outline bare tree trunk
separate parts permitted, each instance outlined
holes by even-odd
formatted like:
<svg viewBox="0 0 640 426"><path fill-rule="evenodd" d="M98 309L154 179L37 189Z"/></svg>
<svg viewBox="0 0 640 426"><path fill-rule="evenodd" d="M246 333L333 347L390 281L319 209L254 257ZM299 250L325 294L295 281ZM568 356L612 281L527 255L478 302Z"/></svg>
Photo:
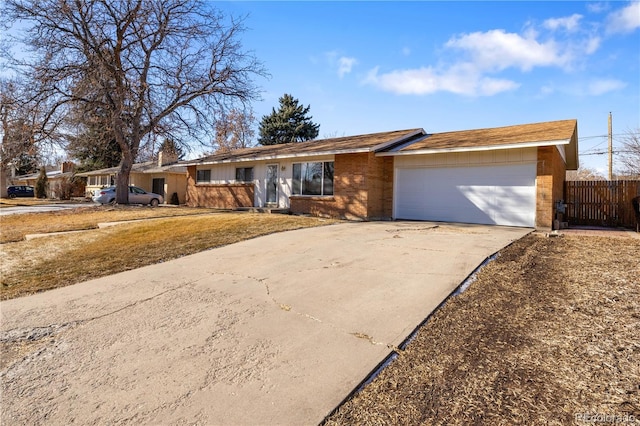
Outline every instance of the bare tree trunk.
<svg viewBox="0 0 640 426"><path fill-rule="evenodd" d="M120 166L120 170L116 176L116 202L119 204L129 204L128 194L129 196L129 175L133 165L131 161L123 156Z"/></svg>
<svg viewBox="0 0 640 426"><path fill-rule="evenodd" d="M29 30L14 39L33 47L33 55L17 60L21 73L33 87L31 97L42 113L41 133L50 138L66 132L71 118L79 113L88 115L85 125L102 131L105 135L90 142L99 144L116 139L122 154L117 180L116 202L128 204L128 179L141 144L151 135L160 135L176 140L208 140L215 123L217 112L223 107L236 104L246 105L248 101L260 98L252 77L268 75L262 64L249 52L244 52L238 37L243 30L242 19L228 19L209 2L197 0L129 1L92 0L74 1L46 0L0 0L0 24L24 23Z"/></svg>
<svg viewBox="0 0 640 426"><path fill-rule="evenodd" d="M8 196L7 183L8 168L4 166L6 165L2 161L0 164L0 197L3 198L7 198Z"/></svg>

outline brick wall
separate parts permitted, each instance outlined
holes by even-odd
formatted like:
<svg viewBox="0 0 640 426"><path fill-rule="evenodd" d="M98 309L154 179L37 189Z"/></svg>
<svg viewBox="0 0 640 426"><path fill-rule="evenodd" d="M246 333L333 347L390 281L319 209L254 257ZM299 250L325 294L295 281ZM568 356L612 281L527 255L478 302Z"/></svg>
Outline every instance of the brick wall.
<svg viewBox="0 0 640 426"><path fill-rule="evenodd" d="M254 200L254 183L220 184L196 184L196 166L189 166L188 169L186 201L187 206L194 207L203 207L232 209L242 207L252 207Z"/></svg>
<svg viewBox="0 0 640 426"><path fill-rule="evenodd" d="M370 219L376 219L391 218L392 214L393 190L393 157L375 157L375 154L369 152L368 157L367 188L368 186L367 211L367 217Z"/></svg>
<svg viewBox="0 0 640 426"><path fill-rule="evenodd" d="M359 153L355 154L336 154L334 162L334 197L290 196L290 210L294 213L305 213L320 216L350 219L373 219L390 218L392 213L393 183L393 158L389 157L378 158L372 153Z"/></svg>
<svg viewBox="0 0 640 426"><path fill-rule="evenodd" d="M368 153L358 154L339 154L334 157L334 197L290 196L290 210L294 213L302 213L328 217L351 219L367 219L367 202L366 179L368 164Z"/></svg>
<svg viewBox="0 0 640 426"><path fill-rule="evenodd" d="M563 198L564 185L566 170L566 165L558 150L555 146L538 147L538 152L536 192L536 227L544 229L552 229L555 216L555 203Z"/></svg>

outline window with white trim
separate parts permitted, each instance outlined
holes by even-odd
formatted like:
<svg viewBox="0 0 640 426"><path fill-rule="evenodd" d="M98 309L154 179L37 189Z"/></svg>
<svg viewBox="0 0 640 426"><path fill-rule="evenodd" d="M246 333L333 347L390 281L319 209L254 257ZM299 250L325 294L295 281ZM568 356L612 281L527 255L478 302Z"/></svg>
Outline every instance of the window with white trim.
<svg viewBox="0 0 640 426"><path fill-rule="evenodd" d="M292 193L294 195L321 195L319 196L333 195L334 161L329 162L321 162L293 163L293 170Z"/></svg>
<svg viewBox="0 0 640 426"><path fill-rule="evenodd" d="M211 180L211 171L212 170L209 169L205 170L197 170L196 175L196 182L199 183L209 183Z"/></svg>

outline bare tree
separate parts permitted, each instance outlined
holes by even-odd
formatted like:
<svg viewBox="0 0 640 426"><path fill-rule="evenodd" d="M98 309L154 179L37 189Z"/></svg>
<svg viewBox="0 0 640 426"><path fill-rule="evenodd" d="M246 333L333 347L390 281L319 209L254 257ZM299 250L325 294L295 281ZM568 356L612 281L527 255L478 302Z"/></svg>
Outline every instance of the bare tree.
<svg viewBox="0 0 640 426"><path fill-rule="evenodd" d="M244 28L241 21L225 17L208 2L196 0L5 0L0 12L6 22L21 22L29 25L25 37L17 40L29 46L33 53L15 64L17 70L31 77L37 104L47 112L42 128L47 134L64 128L64 119L74 107L99 112L104 116L105 133L114 135L122 153L117 181L117 203L127 203L129 175L143 142L160 134L175 140L205 140L204 134L212 132L215 114L223 105L239 103L243 105L260 96L252 78L267 75L262 65L252 54L244 51L238 38Z"/></svg>
<svg viewBox="0 0 640 426"><path fill-rule="evenodd" d="M638 129L627 131L622 140L622 147L620 150L620 160L623 166L623 171L626 175L637 178L640 178L640 128Z"/></svg>
<svg viewBox="0 0 640 426"><path fill-rule="evenodd" d="M20 81L3 77L0 81L0 129L1 133L0 148L0 176L1 196L6 198L6 179L10 168L14 168L20 174L36 172L38 168L38 149L36 141L37 135L33 132L34 126L32 120L36 116L29 114L27 106L24 101Z"/></svg>
<svg viewBox="0 0 640 426"><path fill-rule="evenodd" d="M582 181L605 180L606 178L600 173L597 170L581 166L575 171L571 170L566 172L566 179L576 181L574 180Z"/></svg>
<svg viewBox="0 0 640 426"><path fill-rule="evenodd" d="M254 125L255 123L255 117L251 110L242 110L234 108L228 112L221 115L216 124L215 140L216 152L227 152L235 149L244 148L252 146L252 141L255 135Z"/></svg>

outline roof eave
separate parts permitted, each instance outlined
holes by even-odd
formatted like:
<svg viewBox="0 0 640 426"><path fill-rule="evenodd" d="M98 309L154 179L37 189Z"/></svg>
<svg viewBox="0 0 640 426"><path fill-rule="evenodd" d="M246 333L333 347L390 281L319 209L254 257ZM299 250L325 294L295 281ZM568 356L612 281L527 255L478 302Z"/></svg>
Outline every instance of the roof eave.
<svg viewBox="0 0 640 426"><path fill-rule="evenodd" d="M407 134L394 139L392 141L388 141L374 146L369 149L370 152L375 152L384 151L395 147L400 144L404 143L406 140L419 135L426 135L425 129L421 128Z"/></svg>
<svg viewBox="0 0 640 426"><path fill-rule="evenodd" d="M568 145L565 149L566 161L566 170L577 170L579 167L578 144L577 122L575 127L574 131L569 141Z"/></svg>
<svg viewBox="0 0 640 426"><path fill-rule="evenodd" d="M488 145L473 147L454 147L450 148L428 149L410 150L393 152L382 152L376 153L376 156L393 156L430 154L477 151L484 151L510 149L534 147L554 145L570 145L571 139L562 140L542 141L515 143L500 145Z"/></svg>
<svg viewBox="0 0 640 426"><path fill-rule="evenodd" d="M252 162L276 160L295 158L322 156L341 154L362 153L370 152L370 148L359 148L357 149L329 150L325 151L318 151L301 153L281 154L259 156L246 158L234 158L219 160L213 160L207 161L182 163L182 165L187 166L209 165L248 162Z"/></svg>

